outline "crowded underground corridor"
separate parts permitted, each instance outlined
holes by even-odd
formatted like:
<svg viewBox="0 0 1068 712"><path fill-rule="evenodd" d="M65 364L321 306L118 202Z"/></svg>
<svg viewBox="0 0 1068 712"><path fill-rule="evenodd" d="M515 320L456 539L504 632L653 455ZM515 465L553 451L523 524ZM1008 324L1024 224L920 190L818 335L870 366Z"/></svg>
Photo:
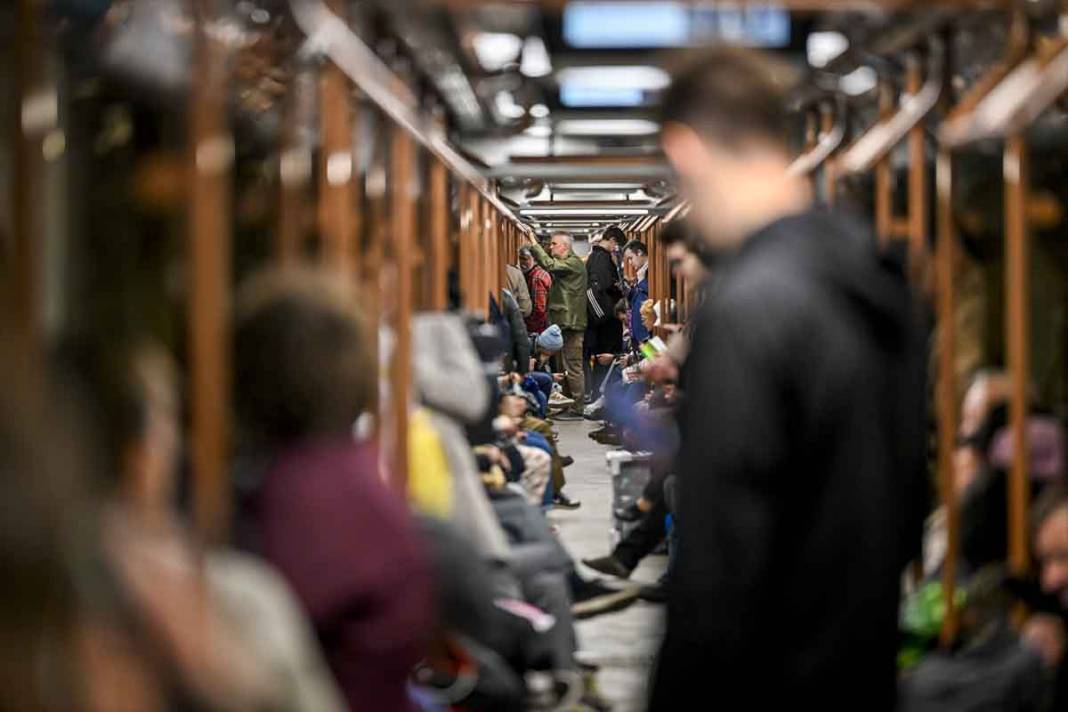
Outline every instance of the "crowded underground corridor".
<svg viewBox="0 0 1068 712"><path fill-rule="evenodd" d="M1068 2L1060 0L2 0L0 25L0 711L566 712L711 710L1066 711L1068 697Z"/></svg>

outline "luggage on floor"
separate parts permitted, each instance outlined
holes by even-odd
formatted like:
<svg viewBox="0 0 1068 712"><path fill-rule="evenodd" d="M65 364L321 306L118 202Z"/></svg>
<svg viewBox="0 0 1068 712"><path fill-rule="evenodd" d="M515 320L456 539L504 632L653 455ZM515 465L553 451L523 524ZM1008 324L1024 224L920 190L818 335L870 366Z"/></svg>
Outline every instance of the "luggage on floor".
<svg viewBox="0 0 1068 712"><path fill-rule="evenodd" d="M632 452L625 450L615 450L606 453L606 460L612 479L612 525L609 535L610 539L609 544L612 549L631 530L640 522L622 522L614 514L627 508L641 497L643 490L651 477L651 452Z"/></svg>

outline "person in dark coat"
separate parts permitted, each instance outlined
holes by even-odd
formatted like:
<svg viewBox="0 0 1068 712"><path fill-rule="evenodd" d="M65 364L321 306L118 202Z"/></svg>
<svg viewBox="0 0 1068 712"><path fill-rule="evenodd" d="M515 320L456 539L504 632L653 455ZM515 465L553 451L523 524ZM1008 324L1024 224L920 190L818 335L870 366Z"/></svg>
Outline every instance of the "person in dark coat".
<svg viewBox="0 0 1068 712"><path fill-rule="evenodd" d="M593 245L586 262L587 278L587 329L584 341L587 395L596 392L614 357L621 352L623 336L622 325L615 315L615 305L622 296L618 268L613 257L620 245L626 241L625 235L620 228L613 226L606 229L598 242Z"/></svg>
<svg viewBox="0 0 1068 712"><path fill-rule="evenodd" d="M895 705L899 585L906 564L919 550L926 493L924 355L914 305L902 274L885 268L868 233L839 216L813 208L810 184L791 173L780 69L755 51L724 47L712 50L677 78L665 98L662 142L702 239L721 256L696 319L692 348L683 377L678 468L678 550L670 590L668 622L652 692L651 711L693 709L693 700L743 701L746 709L892 710Z"/></svg>

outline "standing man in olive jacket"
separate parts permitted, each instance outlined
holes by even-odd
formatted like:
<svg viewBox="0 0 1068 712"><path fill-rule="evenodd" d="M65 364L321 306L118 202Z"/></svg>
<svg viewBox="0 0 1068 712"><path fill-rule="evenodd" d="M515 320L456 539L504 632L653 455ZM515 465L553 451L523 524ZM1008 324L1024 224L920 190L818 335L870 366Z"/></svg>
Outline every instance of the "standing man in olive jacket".
<svg viewBox="0 0 1068 712"><path fill-rule="evenodd" d="M571 398L575 401L570 410L557 418L563 420L581 420L585 389L583 363L583 340L587 322L587 290L588 284L586 266L573 250L573 240L570 234L559 232L552 235L549 254L528 234L527 238L536 261L552 274L553 281L549 297L549 322L559 326L563 333L564 341L562 356Z"/></svg>

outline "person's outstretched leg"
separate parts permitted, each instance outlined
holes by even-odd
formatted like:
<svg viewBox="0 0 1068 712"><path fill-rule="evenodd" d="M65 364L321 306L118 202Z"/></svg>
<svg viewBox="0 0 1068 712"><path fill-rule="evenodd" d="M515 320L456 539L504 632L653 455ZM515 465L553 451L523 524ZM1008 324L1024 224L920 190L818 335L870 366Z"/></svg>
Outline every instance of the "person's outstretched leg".
<svg viewBox="0 0 1068 712"><path fill-rule="evenodd" d="M593 559L583 559L582 563L597 571L622 578L628 578L643 558L653 552L665 537L665 519L667 512L662 496L655 502L653 507L641 520L638 525L622 539L609 556Z"/></svg>

